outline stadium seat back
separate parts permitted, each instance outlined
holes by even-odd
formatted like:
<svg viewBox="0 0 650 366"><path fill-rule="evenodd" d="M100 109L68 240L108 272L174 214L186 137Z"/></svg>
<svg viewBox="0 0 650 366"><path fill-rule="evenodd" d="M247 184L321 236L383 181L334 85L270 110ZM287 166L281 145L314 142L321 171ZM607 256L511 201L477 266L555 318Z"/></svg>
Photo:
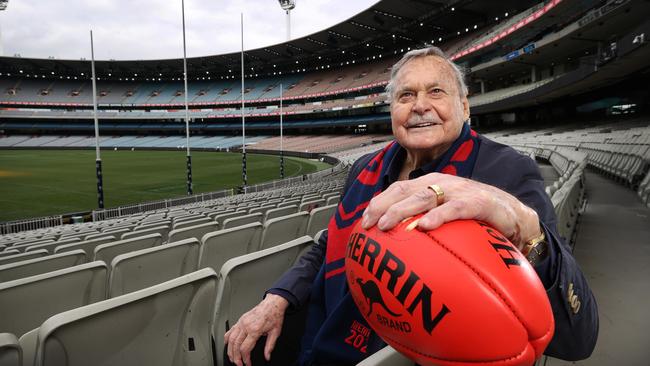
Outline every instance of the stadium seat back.
<svg viewBox="0 0 650 366"><path fill-rule="evenodd" d="M225 229L231 228L247 224L258 222L262 223L263 217L263 213L254 213L250 214L232 217L224 220L221 227Z"/></svg>
<svg viewBox="0 0 650 366"><path fill-rule="evenodd" d="M224 354L223 336L230 326L234 325L241 315L256 305L260 300L266 290L289 268L293 265L300 254L313 243L313 239L307 235L291 241L268 249L255 252L228 260L220 269L214 328L215 344L217 352L218 364L222 365L221 361Z"/></svg>
<svg viewBox="0 0 650 366"><path fill-rule="evenodd" d="M22 366L22 349L18 340L14 334L8 333L0 333L0 365L7 366Z"/></svg>
<svg viewBox="0 0 650 366"><path fill-rule="evenodd" d="M211 339L212 323L216 293L217 275L210 269L203 269L154 286L55 315L44 322L38 329L35 366L84 366L91 365L114 366L145 365L168 366L213 366Z"/></svg>
<svg viewBox="0 0 650 366"><path fill-rule="evenodd" d="M209 233L203 237L200 251L199 262L199 268L209 267L218 272L224 263L229 259L249 253L258 250L261 237L262 228L262 224L257 222L228 229L221 230Z"/></svg>
<svg viewBox="0 0 650 366"><path fill-rule="evenodd" d="M219 226L216 222L210 222L206 223L171 231L170 230L169 235L167 242L170 243L186 239L193 238L199 240L206 234L210 232L218 230Z"/></svg>
<svg viewBox="0 0 650 366"><path fill-rule="evenodd" d="M77 237L70 237L54 242L41 244L31 245L26 248L24 252L29 252L31 251L45 249L50 253L54 253L54 249L58 246L66 244L81 242L81 239ZM110 235L109 233L105 235Z"/></svg>
<svg viewBox="0 0 650 366"><path fill-rule="evenodd" d="M0 329L19 336L37 327L49 317L55 314L105 299L106 297L107 267L104 262L97 261L11 281L0 283Z"/></svg>
<svg viewBox="0 0 650 366"><path fill-rule="evenodd" d="M306 235L313 236L319 231L327 228L329 222L338 205L335 204L316 208L311 211L306 230Z"/></svg>
<svg viewBox="0 0 650 366"><path fill-rule="evenodd" d="M275 218L265 222L262 237L261 245L260 249L266 249L276 245L290 241L301 236L305 235L306 226L309 217L309 213L303 211L297 213L281 217Z"/></svg>
<svg viewBox="0 0 650 366"><path fill-rule="evenodd" d="M83 250L86 254L87 258L86 261L91 261L93 257L94 253L94 249L99 245L115 241L115 237L111 235L107 235L102 237L83 241L76 243L65 244L58 246L53 250L55 254L74 250L79 249Z"/></svg>
<svg viewBox="0 0 650 366"><path fill-rule="evenodd" d="M177 242L131 252L119 255L112 260L109 284L109 297L115 297L166 281L189 273L197 269L200 243L197 239L193 238Z"/></svg>
<svg viewBox="0 0 650 366"><path fill-rule="evenodd" d="M167 241L170 229L168 225L158 225L154 226L148 227L141 229L136 228L134 231L127 233L122 234L121 239L122 240L143 236L151 234L159 234L163 237L163 242Z"/></svg>
<svg viewBox="0 0 650 366"><path fill-rule="evenodd" d="M36 258L42 257L48 255L48 251L42 249L40 250L25 252L3 257L0 257L0 266L11 263L13 263Z"/></svg>
<svg viewBox="0 0 650 366"><path fill-rule="evenodd" d="M414 362L401 354L391 347L387 346L382 349L360 362L355 366L413 366Z"/></svg>
<svg viewBox="0 0 650 366"><path fill-rule="evenodd" d="M175 220L173 226L173 230L175 230L187 227L199 225L200 224L212 222L212 221L213 220L208 217L198 217L193 216L191 219L178 221Z"/></svg>
<svg viewBox="0 0 650 366"><path fill-rule="evenodd" d="M113 242L99 245L95 248L93 257L95 261L101 261L110 264L115 257L121 254L127 253L138 250L154 247L162 244L162 235L157 233L151 234Z"/></svg>
<svg viewBox="0 0 650 366"><path fill-rule="evenodd" d="M264 219L264 223L265 222L271 219L288 215L293 214L298 212L298 206L296 205L288 205L290 206L281 207L273 209L268 210L265 215Z"/></svg>
<svg viewBox="0 0 650 366"><path fill-rule="evenodd" d="M0 282L4 282L40 274L85 263L87 257L84 251L79 249L73 251L60 253L18 262L0 266Z"/></svg>

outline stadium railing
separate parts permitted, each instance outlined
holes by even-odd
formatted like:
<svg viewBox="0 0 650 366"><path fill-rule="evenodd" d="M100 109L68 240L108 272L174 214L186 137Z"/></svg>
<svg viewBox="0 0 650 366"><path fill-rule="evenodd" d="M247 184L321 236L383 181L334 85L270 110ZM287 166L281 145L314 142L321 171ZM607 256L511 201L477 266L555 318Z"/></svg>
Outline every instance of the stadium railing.
<svg viewBox="0 0 650 366"><path fill-rule="evenodd" d="M54 215L52 216L48 216L37 218L10 221L6 222L0 224L0 234L16 233L21 231L25 231L58 226L63 224L63 215Z"/></svg>

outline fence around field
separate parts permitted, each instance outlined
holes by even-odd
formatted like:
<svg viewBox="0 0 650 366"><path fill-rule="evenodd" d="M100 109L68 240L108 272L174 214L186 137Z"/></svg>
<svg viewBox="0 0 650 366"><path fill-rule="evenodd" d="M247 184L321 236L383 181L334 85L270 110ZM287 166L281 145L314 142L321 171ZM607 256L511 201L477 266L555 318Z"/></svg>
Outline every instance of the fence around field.
<svg viewBox="0 0 650 366"><path fill-rule="evenodd" d="M335 166L312 173L244 187L238 193L234 189L230 189L181 197L173 198L120 206L112 208L94 210L90 213L93 221L98 221L116 218L123 216L164 209L223 198L240 193L251 193L294 185L304 181L318 179L343 171L348 167L340 163L338 159L328 156L311 153L292 152L287 155L311 159L317 158ZM63 225L65 217L72 215L58 215L11 221L0 223L0 235ZM78 213L71 216L82 215L84 213Z"/></svg>

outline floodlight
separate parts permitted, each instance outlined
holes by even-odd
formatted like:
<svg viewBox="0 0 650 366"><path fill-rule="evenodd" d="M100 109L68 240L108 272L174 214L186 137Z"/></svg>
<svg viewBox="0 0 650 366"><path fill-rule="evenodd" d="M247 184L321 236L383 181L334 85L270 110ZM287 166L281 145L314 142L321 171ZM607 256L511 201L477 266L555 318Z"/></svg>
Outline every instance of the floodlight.
<svg viewBox="0 0 650 366"><path fill-rule="evenodd" d="M295 8L295 0L278 0L282 9L286 11L289 11ZM0 0L0 2L3 1L5 0Z"/></svg>

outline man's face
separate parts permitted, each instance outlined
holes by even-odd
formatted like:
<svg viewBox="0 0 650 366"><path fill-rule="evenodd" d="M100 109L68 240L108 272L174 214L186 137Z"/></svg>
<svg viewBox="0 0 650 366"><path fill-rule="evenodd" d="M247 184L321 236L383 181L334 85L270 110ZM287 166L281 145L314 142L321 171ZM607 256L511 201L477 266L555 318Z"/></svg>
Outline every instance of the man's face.
<svg viewBox="0 0 650 366"><path fill-rule="evenodd" d="M433 157L437 157L449 148L453 142L459 135L463 123L469 116L469 104L465 96L461 97L453 70L444 60L436 56L427 56L413 59L404 65L396 75L394 92L392 96L391 111L392 126L393 134L397 140L409 153L430 155L433 151Z"/></svg>

